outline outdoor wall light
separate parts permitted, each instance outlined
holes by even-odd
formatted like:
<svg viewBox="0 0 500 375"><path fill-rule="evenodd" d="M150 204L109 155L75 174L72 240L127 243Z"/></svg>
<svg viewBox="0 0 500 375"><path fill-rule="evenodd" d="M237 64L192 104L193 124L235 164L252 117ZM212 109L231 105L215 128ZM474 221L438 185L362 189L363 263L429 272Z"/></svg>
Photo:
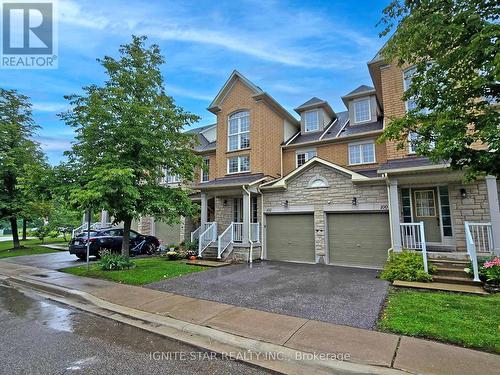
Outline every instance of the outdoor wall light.
<svg viewBox="0 0 500 375"><path fill-rule="evenodd" d="M355 206L357 205L357 199L358 198L354 197L352 199L352 205Z"/></svg>
<svg viewBox="0 0 500 375"><path fill-rule="evenodd" d="M223 204L224 207L227 206L227 201L228 200L224 199Z"/></svg>
<svg viewBox="0 0 500 375"><path fill-rule="evenodd" d="M288 207L289 203L288 199L287 201L286 199L283 203L284 208L285 207Z"/></svg>
<svg viewBox="0 0 500 375"><path fill-rule="evenodd" d="M465 188L461 188L460 191L461 196L463 199L467 198L467 192Z"/></svg>

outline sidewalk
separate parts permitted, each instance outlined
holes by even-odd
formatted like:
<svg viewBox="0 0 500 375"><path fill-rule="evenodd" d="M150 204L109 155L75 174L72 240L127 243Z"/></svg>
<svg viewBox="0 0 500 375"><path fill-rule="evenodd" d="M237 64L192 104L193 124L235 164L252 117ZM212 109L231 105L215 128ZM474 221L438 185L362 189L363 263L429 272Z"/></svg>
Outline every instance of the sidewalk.
<svg viewBox="0 0 500 375"><path fill-rule="evenodd" d="M330 358L322 359L281 361L252 358L249 362L281 372L300 373L306 368L314 367L316 372L384 374L412 373L417 374L496 374L500 364L500 356L425 340L338 325L244 308L143 288L94 279L79 277L59 272L0 261L0 275L4 277L4 282L47 292L67 303L73 301L72 305L130 324L211 350L222 352L280 352L291 358L304 358L304 353L333 353L344 356L345 361L335 361Z"/></svg>

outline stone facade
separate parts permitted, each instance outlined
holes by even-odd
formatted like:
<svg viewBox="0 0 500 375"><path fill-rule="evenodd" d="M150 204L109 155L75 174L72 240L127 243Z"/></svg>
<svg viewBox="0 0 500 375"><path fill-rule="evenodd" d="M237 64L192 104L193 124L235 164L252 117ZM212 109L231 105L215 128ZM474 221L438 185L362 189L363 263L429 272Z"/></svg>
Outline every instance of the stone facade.
<svg viewBox="0 0 500 375"><path fill-rule="evenodd" d="M219 236L229 226L234 219L233 206L234 196L221 196L219 197L215 197L215 220L217 223L217 230Z"/></svg>
<svg viewBox="0 0 500 375"><path fill-rule="evenodd" d="M264 213L281 212L297 212L302 211L314 212L315 251L316 257L320 263L325 255L326 211L387 211L388 200L387 195L387 189L384 182L377 185L369 185L353 184L350 175L335 170L326 166L317 163L294 178L288 183L286 191L264 191ZM328 183L328 187L318 188L312 188L308 187L310 181L317 176L323 177ZM353 206L352 200L355 196L358 205ZM285 210L282 204L288 200L288 206Z"/></svg>
<svg viewBox="0 0 500 375"><path fill-rule="evenodd" d="M486 184L484 179L471 184L454 183L449 185L449 191L451 202L454 234L457 251L466 251L465 229L464 224L465 221L478 222L490 222L490 214ZM462 199L461 192L461 188L465 188L467 197Z"/></svg>

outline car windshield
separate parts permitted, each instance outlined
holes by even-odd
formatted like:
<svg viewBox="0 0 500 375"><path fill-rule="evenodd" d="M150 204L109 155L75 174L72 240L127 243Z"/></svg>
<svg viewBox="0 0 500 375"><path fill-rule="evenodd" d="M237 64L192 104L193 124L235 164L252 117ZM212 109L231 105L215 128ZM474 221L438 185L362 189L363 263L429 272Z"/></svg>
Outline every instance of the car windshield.
<svg viewBox="0 0 500 375"><path fill-rule="evenodd" d="M81 233L78 235L77 236L77 237L82 238L86 238L88 236L88 232L84 231L86 232ZM97 236L98 232L94 231L90 231L90 237L94 237Z"/></svg>

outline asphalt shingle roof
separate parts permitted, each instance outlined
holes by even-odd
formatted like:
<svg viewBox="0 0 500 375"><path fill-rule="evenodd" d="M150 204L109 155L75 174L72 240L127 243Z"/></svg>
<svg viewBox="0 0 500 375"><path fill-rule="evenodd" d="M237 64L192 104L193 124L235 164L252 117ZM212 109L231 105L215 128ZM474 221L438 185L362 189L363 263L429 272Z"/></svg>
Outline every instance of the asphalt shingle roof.
<svg viewBox="0 0 500 375"><path fill-rule="evenodd" d="M379 170L380 173L387 171L404 168L410 168L427 166L442 165L444 168L447 164L446 162L434 163L426 157L415 156L413 157L409 157L400 159L390 160L385 163L380 165Z"/></svg>
<svg viewBox="0 0 500 375"><path fill-rule="evenodd" d="M252 174L243 174L227 176L215 179L207 182L199 183L198 187L202 189L209 187L218 187L235 186L248 185L266 176L262 173L256 173Z"/></svg>
<svg viewBox="0 0 500 375"><path fill-rule="evenodd" d="M349 96L360 94L366 92L373 91L374 89L373 87L366 85L362 85L358 87L357 88L346 95L345 95L346 97Z"/></svg>

